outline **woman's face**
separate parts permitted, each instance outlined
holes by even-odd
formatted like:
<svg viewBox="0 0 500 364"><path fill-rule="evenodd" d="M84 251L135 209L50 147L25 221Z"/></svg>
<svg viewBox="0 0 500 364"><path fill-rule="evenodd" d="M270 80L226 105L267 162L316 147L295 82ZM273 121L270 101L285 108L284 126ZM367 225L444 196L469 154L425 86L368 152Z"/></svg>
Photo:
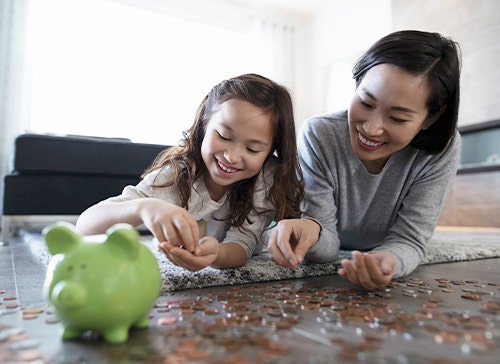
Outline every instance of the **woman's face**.
<svg viewBox="0 0 500 364"><path fill-rule="evenodd" d="M430 126L434 120L426 120L427 112L426 103L430 90L426 77L421 76L415 76L398 67L388 64L380 64L372 68L367 72L356 90L348 111L351 145L356 154L370 173L379 173L391 155L407 146L419 131Z"/></svg>
<svg viewBox="0 0 500 364"><path fill-rule="evenodd" d="M231 99L221 104L218 109L207 123L205 135L201 149L201 153L208 172L204 179L212 199L216 200L220 199L229 186L236 182L250 178L258 174L271 151L273 140L271 114L248 102L235 99Z"/></svg>

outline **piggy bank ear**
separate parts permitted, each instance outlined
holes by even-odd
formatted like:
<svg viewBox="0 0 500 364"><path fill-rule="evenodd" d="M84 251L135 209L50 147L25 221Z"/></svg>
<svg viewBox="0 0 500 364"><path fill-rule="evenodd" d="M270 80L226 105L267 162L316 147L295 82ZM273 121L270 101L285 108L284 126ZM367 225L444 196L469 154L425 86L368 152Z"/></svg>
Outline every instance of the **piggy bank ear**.
<svg viewBox="0 0 500 364"><path fill-rule="evenodd" d="M131 225L127 224L116 224L107 231L108 236L105 242L109 248L113 250L113 254L119 254L128 259L134 259L138 257L140 245L138 232Z"/></svg>
<svg viewBox="0 0 500 364"><path fill-rule="evenodd" d="M75 226L69 223L63 222L59 222L54 224L50 225L43 229L42 233L46 242L49 252L53 255L61 253L65 253L72 250L76 248L81 241L81 236L75 231Z"/></svg>

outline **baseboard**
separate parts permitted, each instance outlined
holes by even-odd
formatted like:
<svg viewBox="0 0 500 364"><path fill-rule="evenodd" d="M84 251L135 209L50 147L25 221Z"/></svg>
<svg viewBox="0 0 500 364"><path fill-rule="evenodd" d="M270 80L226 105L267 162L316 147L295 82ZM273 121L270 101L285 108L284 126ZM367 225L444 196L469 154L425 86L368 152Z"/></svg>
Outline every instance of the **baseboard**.
<svg viewBox="0 0 500 364"><path fill-rule="evenodd" d="M46 226L56 222L63 221L75 224L79 215L2 215L1 232L1 242L6 244L10 241L12 237L17 236L21 229L33 231L42 231Z"/></svg>

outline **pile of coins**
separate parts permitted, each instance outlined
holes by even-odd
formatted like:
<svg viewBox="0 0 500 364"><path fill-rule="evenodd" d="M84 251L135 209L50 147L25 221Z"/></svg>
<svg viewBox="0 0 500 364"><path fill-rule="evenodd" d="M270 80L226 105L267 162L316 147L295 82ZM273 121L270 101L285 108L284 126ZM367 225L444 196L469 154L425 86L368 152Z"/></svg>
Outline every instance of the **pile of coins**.
<svg viewBox="0 0 500 364"><path fill-rule="evenodd" d="M30 338L27 332L21 326L12 324L5 324L0 320L0 363L35 362L40 361L44 362L42 354L37 349L40 343L38 340ZM17 297L13 295L9 295L5 290L0 290L0 317L5 317L12 316L17 314L21 315L22 320L33 320L38 318L40 314L44 312L45 308L35 307L29 307L21 308L18 301ZM17 320L10 320L14 322Z"/></svg>
<svg viewBox="0 0 500 364"><path fill-rule="evenodd" d="M280 281L202 290L180 292L176 295L160 297L150 315L150 330L132 330L128 345L107 348L98 352L104 361L171 363L228 363L273 363L390 362L445 363L496 362L500 353L500 309L499 284L495 282L461 281L442 278L430 281L413 278L394 281L385 289L366 291L352 287L328 287L313 284L315 280L299 281ZM0 320L0 362L28 362L47 363L52 362L47 355L41 355L36 349L39 343L29 338L23 329L2 324ZM19 313L24 321L42 320L41 324L59 326L58 321L49 308L20 307L15 298L1 291L3 314ZM98 335L88 335L86 341L102 340ZM87 359L78 357L69 361L79 362Z"/></svg>
<svg viewBox="0 0 500 364"><path fill-rule="evenodd" d="M161 354L173 362L190 362L192 353L207 360L222 362L224 358L250 347L251 357L247 354L237 359L255 362L286 362L292 358L296 361L302 354L304 362L331 362L332 347L339 360L389 361L394 358L423 356L423 360L439 360L444 363L470 362L471 355L491 355L497 349L500 336L498 319L500 302L494 291L479 291L465 286L479 283L437 280L434 285L419 279L403 279L392 283L386 289L370 292L344 287L316 287L310 284L283 282L230 287L226 293L170 301L167 296L159 300L156 309L161 315L157 320L158 325L165 328L164 337L179 344ZM445 298L439 298L438 294L449 294L458 290L455 286L461 286L461 299L481 301L482 305L476 314L451 310ZM421 308L412 312L405 310L402 304L393 302L396 297L399 302L405 298L422 300ZM313 346L307 351L303 338L327 348L330 355L316 354ZM433 346L425 355L407 348L417 349L418 345ZM186 342L197 350L184 350ZM450 354L450 345L454 345L459 348ZM387 350L388 345L394 349Z"/></svg>

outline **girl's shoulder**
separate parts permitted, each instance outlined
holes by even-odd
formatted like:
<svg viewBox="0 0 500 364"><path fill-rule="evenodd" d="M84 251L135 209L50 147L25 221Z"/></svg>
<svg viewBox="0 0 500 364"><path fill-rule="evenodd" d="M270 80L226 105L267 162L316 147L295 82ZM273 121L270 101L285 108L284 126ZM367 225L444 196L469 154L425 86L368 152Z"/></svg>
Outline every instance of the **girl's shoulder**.
<svg viewBox="0 0 500 364"><path fill-rule="evenodd" d="M152 185L161 185L169 181L170 181L173 176L173 170L169 165L162 167L151 171L144 176L143 180L148 183Z"/></svg>
<svg viewBox="0 0 500 364"><path fill-rule="evenodd" d="M271 185L274 179L274 174L277 169L278 169L279 165L279 159L273 154L267 159L262 168L258 176L257 181L257 186L267 185Z"/></svg>
<svg viewBox="0 0 500 364"><path fill-rule="evenodd" d="M279 165L279 161L278 157L273 154L268 158L264 164L263 169L264 174L272 173L273 172L277 169Z"/></svg>

